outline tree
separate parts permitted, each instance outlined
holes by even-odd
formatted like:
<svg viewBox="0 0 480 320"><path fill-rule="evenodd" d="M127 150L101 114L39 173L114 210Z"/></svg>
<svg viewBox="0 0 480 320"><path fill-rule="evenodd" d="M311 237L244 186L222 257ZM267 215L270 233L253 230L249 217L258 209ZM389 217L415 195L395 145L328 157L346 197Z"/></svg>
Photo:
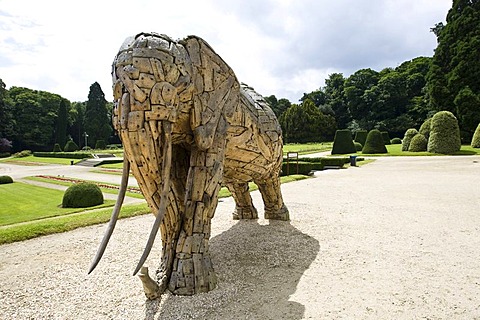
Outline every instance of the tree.
<svg viewBox="0 0 480 320"><path fill-rule="evenodd" d="M57 143L62 147L64 147L66 143L67 139L68 114L67 111L67 103L65 100L61 100L59 105L58 114L56 122L56 143Z"/></svg>
<svg viewBox="0 0 480 320"><path fill-rule="evenodd" d="M11 102L8 95L8 90L6 90L6 86L4 82L0 78L0 138L11 139L15 136L15 131L16 133L15 126L16 128Z"/></svg>
<svg viewBox="0 0 480 320"><path fill-rule="evenodd" d="M276 116L278 120L284 112L291 106L291 104L289 100L285 98L282 98L278 100L277 99L275 95L272 95L268 97L265 97L265 99L269 104Z"/></svg>
<svg viewBox="0 0 480 320"><path fill-rule="evenodd" d="M83 141L83 135L85 131L84 124L85 118L86 102L74 102L69 112L69 116L72 123L68 130L69 134L76 143L76 144L81 146Z"/></svg>
<svg viewBox="0 0 480 320"><path fill-rule="evenodd" d="M14 150L18 151L23 149L27 149L43 151L49 151L53 149L55 137L55 120L58 115L58 109L60 102L65 99L58 95L43 91L32 90L27 88L13 87L9 91L9 96L11 100L13 113L15 115L16 131L13 139Z"/></svg>
<svg viewBox="0 0 480 320"><path fill-rule="evenodd" d="M345 79L342 73L334 73L329 75L329 78L325 80L325 85L324 89L326 97L326 105L332 109L336 120L337 128L347 128L348 123L352 121L352 117L348 109L344 93L344 87Z"/></svg>
<svg viewBox="0 0 480 320"><path fill-rule="evenodd" d="M97 140L107 140L112 132L111 121L108 116L107 102L103 92L99 84L95 81L90 87L85 113L85 131L88 135L88 142L90 146L95 146Z"/></svg>
<svg viewBox="0 0 480 320"><path fill-rule="evenodd" d="M299 105L294 104L281 115L280 122L282 128L285 142L291 143L298 142L302 143L307 142L314 142L330 140L333 136L335 129L335 121L332 116L324 115L314 104L311 100L307 99L301 104Z"/></svg>
<svg viewBox="0 0 480 320"><path fill-rule="evenodd" d="M369 104L364 95L367 90L369 90L378 83L379 77L379 73L371 69L362 69L357 71L345 80L344 89L344 94L346 99L349 112L354 120L365 120L370 117L371 113Z"/></svg>
<svg viewBox="0 0 480 320"><path fill-rule="evenodd" d="M446 110L454 113L457 117L466 139L470 138L476 128L470 124L480 122L480 106L474 102L480 100L480 58L480 11L480 2L476 0L454 0L452 6L447 15L445 26L437 24L434 31L437 36L438 45L433 56L432 66L428 76L428 90L431 104L437 111ZM464 117L460 114L467 110L471 115ZM459 110L455 100L461 105ZM470 93L465 91L468 86ZM468 106L468 101L474 103ZM469 98L465 99L468 94Z"/></svg>

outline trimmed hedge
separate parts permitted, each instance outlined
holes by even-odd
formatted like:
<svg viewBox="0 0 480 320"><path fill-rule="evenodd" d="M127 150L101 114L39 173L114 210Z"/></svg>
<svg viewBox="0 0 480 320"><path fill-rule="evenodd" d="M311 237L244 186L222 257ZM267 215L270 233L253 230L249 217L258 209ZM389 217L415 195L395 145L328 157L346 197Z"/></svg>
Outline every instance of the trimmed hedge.
<svg viewBox="0 0 480 320"><path fill-rule="evenodd" d="M354 144L356 151L361 151L363 147L364 146L360 143L355 141Z"/></svg>
<svg viewBox="0 0 480 320"><path fill-rule="evenodd" d="M367 154L371 154L388 153L385 144L382 134L379 130L375 129L374 129L369 132L364 146L362 150L362 153Z"/></svg>
<svg viewBox="0 0 480 320"><path fill-rule="evenodd" d="M460 150L461 146L460 131L457 118L450 111L439 111L432 118L431 123L430 136L428 142L427 150L432 153L451 154Z"/></svg>
<svg viewBox="0 0 480 320"><path fill-rule="evenodd" d="M69 140L66 144L64 148L64 151L67 152L73 152L79 150L79 148L77 144L72 140Z"/></svg>
<svg viewBox="0 0 480 320"><path fill-rule="evenodd" d="M97 140L95 145L95 149L99 150L103 150L106 149L106 144L105 140Z"/></svg>
<svg viewBox="0 0 480 320"><path fill-rule="evenodd" d="M431 126L431 122L432 118L427 118L421 126L419 130L419 133L424 135L427 140L428 141L430 134Z"/></svg>
<svg viewBox="0 0 480 320"><path fill-rule="evenodd" d="M480 148L480 122L476 129L473 136L471 143L471 147L476 148Z"/></svg>
<svg viewBox="0 0 480 320"><path fill-rule="evenodd" d="M402 144L402 140L400 138L396 137L391 140L391 144Z"/></svg>
<svg viewBox="0 0 480 320"><path fill-rule="evenodd" d="M356 153L356 149L354 144L352 138L350 130L346 129L342 129L344 130L338 130L336 131L332 149L331 154L345 154Z"/></svg>
<svg viewBox="0 0 480 320"><path fill-rule="evenodd" d="M13 183L13 179L9 176L0 176L0 184L8 184Z"/></svg>
<svg viewBox="0 0 480 320"><path fill-rule="evenodd" d="M386 131L382 131L381 133L384 140L385 145L390 145L391 143L389 135L390 134Z"/></svg>
<svg viewBox="0 0 480 320"><path fill-rule="evenodd" d="M36 157L58 158L82 159L86 158L90 158L92 157L91 153L85 153L77 152L79 153L63 152L35 152L32 154Z"/></svg>
<svg viewBox="0 0 480 320"><path fill-rule="evenodd" d="M368 131L366 130L358 130L355 135L354 141L357 142L358 142L363 146L365 145L366 139L368 135Z"/></svg>
<svg viewBox="0 0 480 320"><path fill-rule="evenodd" d="M60 145L57 143L55 143L53 150L53 152L60 152L62 151Z"/></svg>
<svg viewBox="0 0 480 320"><path fill-rule="evenodd" d="M67 208L82 208L94 206L102 204L104 203L103 195L100 189L96 184L90 183L79 183L71 186L65 191L62 202L62 207Z"/></svg>
<svg viewBox="0 0 480 320"><path fill-rule="evenodd" d="M427 151L427 144L428 142L426 138L423 134L419 133L417 133L412 139L410 143L408 151L413 152L420 152Z"/></svg>
<svg viewBox="0 0 480 320"><path fill-rule="evenodd" d="M413 128L409 129L405 132L404 138L402 142L402 151L407 151L409 150L409 146L411 142L411 139L418 133L417 129Z"/></svg>

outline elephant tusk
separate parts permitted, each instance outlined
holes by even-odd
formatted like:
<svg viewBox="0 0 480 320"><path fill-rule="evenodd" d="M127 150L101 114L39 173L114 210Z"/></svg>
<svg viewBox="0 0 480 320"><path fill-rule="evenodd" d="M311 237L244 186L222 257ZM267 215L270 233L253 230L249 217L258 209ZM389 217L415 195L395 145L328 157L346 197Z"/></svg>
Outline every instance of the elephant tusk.
<svg viewBox="0 0 480 320"><path fill-rule="evenodd" d="M111 218L108 224L107 229L105 233L99 248L93 261L88 272L89 274L94 270L101 259L103 255L110 238L112 234L119 216L120 210L124 200L128 183L130 167L130 163L124 154L124 160L122 176L121 183L118 196L113 210Z"/></svg>
<svg viewBox="0 0 480 320"><path fill-rule="evenodd" d="M153 245L156 235L163 220L165 215L167 204L167 197L169 192L170 184L170 173L172 153L171 123L167 121L162 122L164 134L164 143L162 165L162 189L160 197L160 202L158 212L151 231L146 245L143 253L138 263L133 275L137 274L143 265L149 254Z"/></svg>

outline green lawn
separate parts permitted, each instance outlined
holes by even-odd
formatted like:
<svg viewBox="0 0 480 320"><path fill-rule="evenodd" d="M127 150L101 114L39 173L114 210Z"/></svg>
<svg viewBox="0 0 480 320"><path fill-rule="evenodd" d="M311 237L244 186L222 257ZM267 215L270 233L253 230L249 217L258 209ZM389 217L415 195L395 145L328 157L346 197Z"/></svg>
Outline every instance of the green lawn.
<svg viewBox="0 0 480 320"><path fill-rule="evenodd" d="M428 152L411 152L401 151L402 145L400 144L393 145L386 145L388 153L386 154L376 154L372 155L368 154L367 156L442 156L443 154L432 153ZM480 155L480 148L473 148L469 145L462 145L461 150L452 155ZM365 155L360 152L358 155Z"/></svg>
<svg viewBox="0 0 480 320"><path fill-rule="evenodd" d="M328 151L332 149L333 142L324 142L322 143L316 143L294 144L285 144L283 147L283 151L284 155L289 152L297 152L300 154L304 154L320 152Z"/></svg>
<svg viewBox="0 0 480 320"><path fill-rule="evenodd" d="M1 159L1 161L11 163L16 163L25 165L26 164L49 164L70 165L72 160L75 163L81 160L79 159L55 158L37 157L35 157L32 155L30 156L18 158L7 158Z"/></svg>
<svg viewBox="0 0 480 320"><path fill-rule="evenodd" d="M18 182L10 184L4 184L0 185L0 219L0 226L3 226L23 222L71 214L77 212L85 211L85 208L61 208L61 205L64 192L57 190L34 186ZM107 199L104 204L91 208L99 208L112 206L115 202Z"/></svg>

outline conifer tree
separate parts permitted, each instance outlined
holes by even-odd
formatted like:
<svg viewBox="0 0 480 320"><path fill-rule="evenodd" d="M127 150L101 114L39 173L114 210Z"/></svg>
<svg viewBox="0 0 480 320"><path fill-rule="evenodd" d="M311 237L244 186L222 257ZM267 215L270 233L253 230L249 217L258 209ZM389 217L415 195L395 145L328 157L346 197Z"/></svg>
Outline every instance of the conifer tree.
<svg viewBox="0 0 480 320"><path fill-rule="evenodd" d="M110 126L111 121L108 116L107 103L105 96L99 84L96 82L91 85L85 112L85 131L88 135L88 143L91 147L95 145L97 140L108 140L109 137L112 131L111 124Z"/></svg>

